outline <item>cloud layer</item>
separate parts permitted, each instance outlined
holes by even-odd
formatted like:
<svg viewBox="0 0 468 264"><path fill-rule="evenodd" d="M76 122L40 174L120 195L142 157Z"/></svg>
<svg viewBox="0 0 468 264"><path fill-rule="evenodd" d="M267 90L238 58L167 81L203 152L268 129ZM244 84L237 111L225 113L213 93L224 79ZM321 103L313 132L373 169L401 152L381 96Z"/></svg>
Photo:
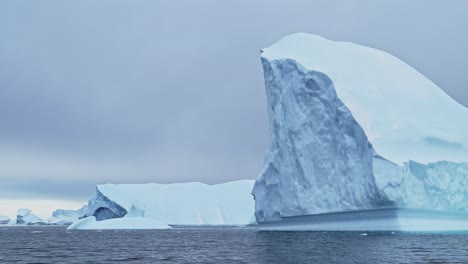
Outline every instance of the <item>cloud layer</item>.
<svg viewBox="0 0 468 264"><path fill-rule="evenodd" d="M464 72L468 65L468 17L464 14L468 4L464 1L452 1L450 5L420 1L378 1L297 1L293 2L249 1L98 1L63 2L59 1L5 1L0 4L0 178L0 197L87 197L92 193L94 184L108 182L124 183L201 181L211 183L256 177L261 168L268 139L267 120L259 51L285 35L296 32L315 33L331 39L351 41L390 52L418 69L460 102L468 104L466 88L468 77Z"/></svg>

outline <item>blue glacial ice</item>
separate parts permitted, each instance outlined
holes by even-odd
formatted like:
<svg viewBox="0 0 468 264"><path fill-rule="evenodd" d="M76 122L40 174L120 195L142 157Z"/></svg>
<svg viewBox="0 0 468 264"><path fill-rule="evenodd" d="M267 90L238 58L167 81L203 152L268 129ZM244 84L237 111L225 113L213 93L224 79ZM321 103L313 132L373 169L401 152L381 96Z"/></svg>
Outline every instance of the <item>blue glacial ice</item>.
<svg viewBox="0 0 468 264"><path fill-rule="evenodd" d="M451 98L432 82L407 64L387 53L351 43L331 41L318 36L303 34L294 34L284 38L270 47L262 50L262 63L264 72L269 119L270 141L263 170L258 177L252 192L255 198L255 217L263 228L272 227L294 230L300 223L301 229L356 229L362 229L351 220L357 219L371 230L374 217L389 217L384 221L380 221L379 228L391 230L429 230L443 227L467 230L468 198L468 110ZM321 225L319 221L325 221L327 225ZM338 222L331 221L335 215Z"/></svg>

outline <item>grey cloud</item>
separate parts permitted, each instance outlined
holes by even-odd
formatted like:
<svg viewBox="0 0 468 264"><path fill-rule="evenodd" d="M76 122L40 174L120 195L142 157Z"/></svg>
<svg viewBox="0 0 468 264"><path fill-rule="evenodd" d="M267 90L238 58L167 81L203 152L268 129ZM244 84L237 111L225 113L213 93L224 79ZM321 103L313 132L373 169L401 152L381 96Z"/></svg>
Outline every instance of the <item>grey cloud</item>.
<svg viewBox="0 0 468 264"><path fill-rule="evenodd" d="M465 13L468 3L459 0L448 3L421 1L140 1L91 1L69 2L47 1L3 1L0 5L0 148L0 180L10 182L9 189L24 193L38 179L46 183L36 192L66 197L68 192L59 191L79 180L86 181L80 188L103 182L166 182L199 181L214 183L255 177L261 168L268 139L266 108L259 51L285 35L297 32L315 33L331 39L350 41L387 51L399 57L426 75L461 103L468 105L468 77L464 72L468 65L468 19ZM86 192L76 191L78 196Z"/></svg>

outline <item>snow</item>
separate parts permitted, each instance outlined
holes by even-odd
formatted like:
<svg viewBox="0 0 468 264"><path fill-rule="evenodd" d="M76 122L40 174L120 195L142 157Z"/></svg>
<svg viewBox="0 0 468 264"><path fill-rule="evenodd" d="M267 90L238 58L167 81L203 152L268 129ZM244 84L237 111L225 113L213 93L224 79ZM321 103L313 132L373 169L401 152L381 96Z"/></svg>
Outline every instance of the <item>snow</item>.
<svg viewBox="0 0 468 264"><path fill-rule="evenodd" d="M102 221L97 221L94 216L89 216L91 217L84 218L74 223L67 228L68 229L93 230L118 229L171 229L171 227L166 224L153 219L142 217L129 217L110 219Z"/></svg>
<svg viewBox="0 0 468 264"><path fill-rule="evenodd" d="M386 158L400 165L409 160L426 163L448 160L455 162L468 162L468 109L455 101L441 89L413 68L395 57L385 52L351 43L331 41L316 35L299 33L287 36L271 46L263 50L262 57L271 63L278 60L290 59L295 61L307 69L320 72L326 74L333 82L336 92L341 100L350 110L356 120L362 127L377 153Z"/></svg>
<svg viewBox="0 0 468 264"><path fill-rule="evenodd" d="M291 217L318 215L328 215L334 213L374 212L383 208L396 208L400 210L381 223L391 229L394 222L410 230L412 225L429 228L437 226L448 229L445 224L458 224L458 220L446 219L439 214L431 211L435 209L439 212L457 212L465 222L468 209L467 195L468 185L468 154L468 110L448 96L438 87L411 67L388 53L350 43L330 41L317 36L300 33L288 36L263 51L262 55L269 117L270 141L263 170L257 179L252 193L255 198L255 217L260 224L291 222ZM319 225L323 228L355 228L355 222L349 219L336 225ZM373 213L364 214L360 222L373 223L365 217L373 217ZM426 225L417 225L425 222L425 217L435 217ZM420 210L417 214L409 213L405 209Z"/></svg>
<svg viewBox="0 0 468 264"><path fill-rule="evenodd" d="M129 217L144 217L164 222L173 225L247 225L253 221L254 207L254 202L250 194L254 181L249 179L214 185L210 185L199 183L158 184L154 183L144 184L110 184L98 185L96 196L89 201L86 216L95 216L98 221L114 218Z"/></svg>

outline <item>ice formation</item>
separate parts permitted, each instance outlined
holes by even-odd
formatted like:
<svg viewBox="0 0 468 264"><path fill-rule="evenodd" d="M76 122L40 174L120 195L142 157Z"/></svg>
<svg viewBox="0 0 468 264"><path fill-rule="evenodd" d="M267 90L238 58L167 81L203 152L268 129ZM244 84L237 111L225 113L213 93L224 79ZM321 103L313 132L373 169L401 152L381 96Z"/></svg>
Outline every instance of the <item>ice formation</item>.
<svg viewBox="0 0 468 264"><path fill-rule="evenodd" d="M395 206L409 208L434 209L441 210L468 211L468 163L458 163L443 161L427 164L427 165L412 161L405 162L404 166L399 166L391 162L380 157L374 158L374 174L376 178L377 185L385 194L390 200L395 202Z"/></svg>
<svg viewBox="0 0 468 264"><path fill-rule="evenodd" d="M271 139L264 172L259 178L253 191L257 204L256 218L258 222L278 220L282 217L326 212L372 208L380 206L390 205L378 191L372 171L373 149L363 130L356 121L349 110L337 97L332 81L325 74L307 70L292 60L288 59L271 62L263 58L269 110Z"/></svg>
<svg viewBox="0 0 468 264"><path fill-rule="evenodd" d="M299 33L287 36L263 51L262 58L264 64L267 95L277 89L286 90L288 86L295 87L302 79L291 79L291 84L282 79L280 75L267 75L271 73L288 75L287 71L281 72L282 64L294 62L308 71L320 72L329 78L338 97L350 111L354 118L362 128L378 154L398 164L411 160L426 163L448 160L455 162L468 162L468 110L449 96L441 89L413 68L395 57L385 52L351 43L331 41L315 35ZM297 102L278 99L285 104L295 104L300 105L302 96L311 96L312 91L307 89L305 91L297 90L294 94ZM269 72L264 63L280 68L275 72ZM305 107L313 107L306 101L302 101ZM302 118L311 119L305 116L297 116L297 122ZM271 108L275 102L270 100L269 107Z"/></svg>
<svg viewBox="0 0 468 264"><path fill-rule="evenodd" d="M10 222L10 218L7 216L0 215L0 224L8 224Z"/></svg>
<svg viewBox="0 0 468 264"><path fill-rule="evenodd" d="M350 43L332 41L310 34L295 34L286 37L262 52L262 62L264 71L270 127L270 141L264 169L257 179L252 193L255 198L255 214L258 222L267 223L291 217L341 212L379 210L392 208L454 210L464 215L468 209L468 163L462 163L468 161L468 110L444 93L441 89L408 65L387 53ZM404 211L393 215L407 219L412 214Z"/></svg>
<svg viewBox="0 0 468 264"><path fill-rule="evenodd" d="M85 216L87 209L87 205L77 210L65 210L61 209L55 210L52 214L52 218L51 216L48 220L51 224L64 225L69 225L77 221Z"/></svg>
<svg viewBox="0 0 468 264"><path fill-rule="evenodd" d="M67 229L92 230L117 229L171 229L170 226L154 219L143 217L127 217L110 219L101 221L97 221L94 216L89 216L91 217L84 218L70 225Z"/></svg>
<svg viewBox="0 0 468 264"><path fill-rule="evenodd" d="M112 184L98 185L96 189L96 196L89 201L86 216L94 216L98 222L109 219L133 216L149 218L173 225L247 225L253 221L254 207L254 202L250 194L254 180L242 180L215 185L208 185L200 183L151 184Z"/></svg>
<svg viewBox="0 0 468 264"><path fill-rule="evenodd" d="M40 218L32 213L30 209L24 208L22 208L17 210L17 215L16 224L21 225L38 225L45 224L45 221L44 221Z"/></svg>

